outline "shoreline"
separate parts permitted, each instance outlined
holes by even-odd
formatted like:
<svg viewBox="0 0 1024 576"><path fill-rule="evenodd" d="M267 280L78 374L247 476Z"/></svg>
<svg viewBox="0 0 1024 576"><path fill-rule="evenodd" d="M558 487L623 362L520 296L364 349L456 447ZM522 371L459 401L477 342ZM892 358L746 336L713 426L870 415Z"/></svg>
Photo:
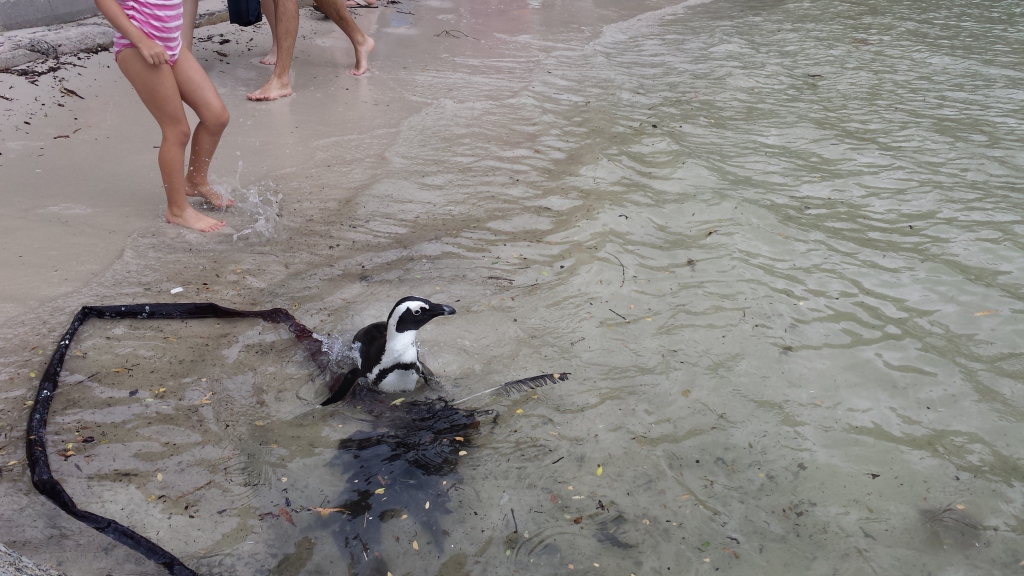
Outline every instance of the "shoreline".
<svg viewBox="0 0 1024 576"><path fill-rule="evenodd" d="M194 49L233 117L211 168L211 183L237 194L257 193L263 213L242 210L243 202L225 215L234 230L206 235L163 222L164 201L156 159L160 130L115 65L111 52L63 57L68 67L30 79L12 76L0 89L0 169L9 206L0 217L0 266L7 272L0 289L0 409L0 447L5 507L30 511L22 520L0 526L0 541L22 556L78 574L93 574L93 567L141 563L138 555L70 518L40 497L30 485L22 446L29 403L57 338L79 306L96 302L156 301L174 299L169 290L184 285L196 300L189 275L214 267L208 277L254 263L263 239L232 238L266 218L271 224L304 196L276 186L275 181L302 171L333 145L351 148L362 139L365 156L347 159L346 179L355 187L363 186L377 161L397 135L399 124L422 108L420 104L392 95L395 83L384 75L356 78L346 73L352 61L351 44L332 23L310 9L302 9L293 75L296 95L275 102L251 103L244 94L263 84L272 68L257 63L269 46L269 31L219 23L196 30ZM232 287L198 298L236 304L263 299L290 306L274 296L239 295ZM45 544L50 537L77 543L98 555L83 561L74 550L53 550ZM356 20L367 33L376 35L383 9L360 13ZM62 417L53 414L50 433L59 437ZM162 573L144 562L137 567L140 574ZM386 96L388 116L381 115L376 103ZM277 235L289 234L278 221ZM229 264L213 264L221 257Z"/></svg>
<svg viewBox="0 0 1024 576"><path fill-rule="evenodd" d="M240 308L286 307L313 329L324 331L376 321L379 310L349 307L372 281L373 300L389 300L393 291L435 295L431 275L394 276L404 262L425 270L437 236L453 228L469 233L488 217L416 183L456 176L466 159L448 163L442 154L428 170L404 173L403 159L392 157L396 140L415 141L419 126L480 102L507 102L509 93L489 89L486 74L506 74L523 86L543 70L545 55L560 45L580 49L608 24L667 4L607 8L581 19L567 8L534 23L534 3L487 7L467 2L416 4L357 11L357 23L377 41L369 75L358 78L346 74L352 60L350 43L333 24L309 10L302 10L293 79L296 95L273 103L250 103L244 93L264 83L271 69L256 63L270 44L267 30L216 24L197 31L195 50L233 116L211 169L211 181L255 198L226 213L231 232L206 235L163 224L163 200L155 158L160 132L107 54L77 56L64 72L9 83L7 108L23 107L0 118L0 171L16 191L0 221L0 235L8 249L0 257L0 265L9 270L0 307L1 408L11 415L0 427L17 455L29 400L55 341L80 305L169 301L209 301ZM75 561L76 550L51 550L42 543L46 538L68 538L91 551L83 561L88 567L138 561L136 556L63 515L33 492L22 465L5 466L2 480L10 484L5 506L34 512L0 533L0 539L19 552L62 568ZM519 54L541 24L570 38L563 44L544 44L525 60ZM186 529L186 541L161 541L182 556L201 555ZM68 488L90 505L82 490L99 465L95 462ZM531 153L535 135L529 130L503 142ZM463 54L480 59L479 77L458 67ZM454 276L442 301L458 302L464 288ZM53 437L73 424L73 414L53 418ZM196 360L185 352L173 351L168 365L189 365ZM265 218L272 235L240 235ZM44 536L23 536L33 523L46 526ZM460 29L474 40L442 35L448 29ZM226 543L243 537L237 529L221 536ZM389 220L396 210L410 210L408 218ZM194 327L200 341L211 328Z"/></svg>

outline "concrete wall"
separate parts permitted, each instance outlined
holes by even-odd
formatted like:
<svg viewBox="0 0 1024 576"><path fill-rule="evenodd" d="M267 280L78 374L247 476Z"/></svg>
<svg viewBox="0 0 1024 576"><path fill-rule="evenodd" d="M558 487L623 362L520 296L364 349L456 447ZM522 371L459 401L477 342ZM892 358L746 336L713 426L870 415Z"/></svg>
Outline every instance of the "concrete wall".
<svg viewBox="0 0 1024 576"><path fill-rule="evenodd" d="M32 27L46 26L70 22L98 14L93 0L0 0L0 31L6 31Z"/></svg>

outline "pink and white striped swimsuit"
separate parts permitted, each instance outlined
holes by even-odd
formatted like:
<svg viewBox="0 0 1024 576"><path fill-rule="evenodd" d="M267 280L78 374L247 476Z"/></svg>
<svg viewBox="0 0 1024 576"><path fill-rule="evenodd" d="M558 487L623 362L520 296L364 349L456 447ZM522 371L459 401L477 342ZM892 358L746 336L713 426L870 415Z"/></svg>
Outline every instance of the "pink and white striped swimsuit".
<svg viewBox="0 0 1024 576"><path fill-rule="evenodd" d="M121 6L132 23L136 25L143 33L162 47L170 57L169 61L172 66L175 62L181 49L182 9L182 0L118 0ZM126 48L135 47L127 38L118 33L114 37L115 60L118 53Z"/></svg>

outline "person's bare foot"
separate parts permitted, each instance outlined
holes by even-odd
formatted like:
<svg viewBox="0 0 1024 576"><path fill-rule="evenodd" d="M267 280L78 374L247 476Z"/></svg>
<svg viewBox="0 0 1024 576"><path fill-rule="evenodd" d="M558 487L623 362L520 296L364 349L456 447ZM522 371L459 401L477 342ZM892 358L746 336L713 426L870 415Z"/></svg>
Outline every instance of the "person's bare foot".
<svg viewBox="0 0 1024 576"><path fill-rule="evenodd" d="M205 202L216 208L224 209L235 204L233 200L222 195L214 190L207 184L200 185L189 182L186 182L186 195L190 197L199 197L203 198Z"/></svg>
<svg viewBox="0 0 1024 576"><path fill-rule="evenodd" d="M263 87L252 93L247 94L247 98L252 101L270 101L289 96L293 94L290 84L287 80L283 81L279 81L274 77L272 77Z"/></svg>
<svg viewBox="0 0 1024 576"><path fill-rule="evenodd" d="M374 40L370 36L365 36L365 41L358 45L354 45L356 60L356 65L348 72L354 76L362 76L368 69L368 56L375 46Z"/></svg>
<svg viewBox="0 0 1024 576"><path fill-rule="evenodd" d="M276 65L277 61L277 53L276 46L272 46L268 52L266 56L259 60L259 63L272 66Z"/></svg>
<svg viewBox="0 0 1024 576"><path fill-rule="evenodd" d="M218 230L224 226L225 222L211 218L201 213L190 206L179 214L175 214L168 208L164 214L168 223L179 225L202 232L210 232Z"/></svg>

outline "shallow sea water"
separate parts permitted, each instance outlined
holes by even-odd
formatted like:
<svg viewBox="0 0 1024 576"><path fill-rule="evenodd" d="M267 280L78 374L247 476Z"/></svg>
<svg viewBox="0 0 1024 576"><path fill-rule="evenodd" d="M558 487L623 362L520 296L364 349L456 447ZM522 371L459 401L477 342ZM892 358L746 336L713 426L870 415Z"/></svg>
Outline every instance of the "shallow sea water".
<svg viewBox="0 0 1024 576"><path fill-rule="evenodd" d="M403 123L375 169L350 182L329 151L246 192L230 246L197 245L207 264L182 274L187 299L285 307L336 346L410 293L455 306L459 314L429 323L419 338L427 362L458 398L534 373L572 372L571 380L510 399L468 404L496 409L443 487L401 492L375 546L394 574L587 574L998 574L1018 570L1024 525L1022 445L1024 351L1024 72L1019 2L752 2L725 0L671 6L598 29L555 25L577 9L602 10L600 3L468 3L451 12L451 27L465 30L497 8L509 11L489 40L408 75L423 110ZM197 321L178 324L92 322L80 333L53 411L51 455L80 434L97 437L88 462L54 459L54 468L81 506L133 526L205 574L334 574L363 566L360 544L337 537L345 516L307 510L334 506L358 462L337 456L338 441L374 423L355 405L309 408L319 381L285 330L248 321ZM155 230L134 239L121 264L145 279L177 258L163 241L177 233ZM443 491L449 513L400 515ZM140 300L157 295L123 286L108 293ZM140 562L125 573L160 574Z"/></svg>

